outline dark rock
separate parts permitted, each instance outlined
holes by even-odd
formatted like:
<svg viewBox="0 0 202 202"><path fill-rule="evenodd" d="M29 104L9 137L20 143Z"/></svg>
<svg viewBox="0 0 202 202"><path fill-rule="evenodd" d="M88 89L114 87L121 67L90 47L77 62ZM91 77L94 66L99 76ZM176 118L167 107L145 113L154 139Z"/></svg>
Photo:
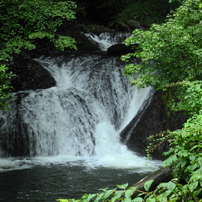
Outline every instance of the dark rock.
<svg viewBox="0 0 202 202"><path fill-rule="evenodd" d="M85 36L86 35L82 32L86 32L81 29L81 27L77 24L78 22L76 21L69 21L65 20L62 26L59 28L58 33L59 34L63 36L69 36L73 38L77 41L76 45L78 49L78 51L95 51L99 50L98 45L94 43ZM74 50L67 48L65 48L65 53L66 51L70 51L72 52ZM63 55L62 51L60 54ZM91 32L90 30L89 32Z"/></svg>
<svg viewBox="0 0 202 202"><path fill-rule="evenodd" d="M9 66L9 70L13 72L16 76L11 80L11 84L14 88L14 92L19 91L28 90L45 89L51 87L55 85L55 81L48 71L41 66L38 62L34 61L31 57L26 54L22 54L14 57L13 61L7 66Z"/></svg>
<svg viewBox="0 0 202 202"><path fill-rule="evenodd" d="M64 51L58 50L56 50L54 46L49 40L45 38L36 40L36 45L37 45L36 49L29 51L28 53L31 57L35 58L43 56L52 57L63 56L67 56L73 54L79 54L84 52L86 53L90 53L93 51L99 51L98 45L94 43L87 37L82 33L75 33L71 36L77 41L76 45L78 49L78 50L73 49L69 48L68 47L64 48Z"/></svg>
<svg viewBox="0 0 202 202"><path fill-rule="evenodd" d="M114 45L113 45L107 49L107 51L108 55L119 56L129 53L134 52L138 45L137 44L129 46L127 46L124 44L116 44Z"/></svg>
<svg viewBox="0 0 202 202"><path fill-rule="evenodd" d="M98 45L94 43L87 37L84 34L80 33L75 33L73 36L77 42L77 44L76 44L78 48L79 51L98 51L99 49Z"/></svg>
<svg viewBox="0 0 202 202"><path fill-rule="evenodd" d="M149 144L149 142L147 138L152 135L158 134L159 132L169 130L171 131L182 128L183 123L186 121L186 117L184 116L182 112L172 112L169 116L166 110L166 107L162 99L162 95L161 91L156 91L149 105L141 116L139 121L136 123L137 120L133 120L128 127L130 127L135 123L136 125L132 132L128 130L130 129L126 127L121 134L122 141L124 142L125 139L129 132L131 134L129 138L125 143L128 147L131 150L139 153L145 155L146 153L146 149ZM161 154L168 149L168 144L166 143L162 145L158 149L153 155L156 158L162 158Z"/></svg>
<svg viewBox="0 0 202 202"><path fill-rule="evenodd" d="M25 91L18 93L15 97L15 101L10 103L11 105L15 110L12 110L12 113L8 115L8 119L10 120L10 124L12 127L7 126L3 130L1 127L0 134L0 138L1 156L8 157L13 156L11 157L24 156L30 156L30 138L28 134L27 125L28 124L23 121L23 115L20 111L21 107L21 102L29 93ZM0 125L6 125L6 121L7 120L2 117L0 117ZM34 137L31 142L32 142L32 146L34 143Z"/></svg>
<svg viewBox="0 0 202 202"><path fill-rule="evenodd" d="M127 23L131 30L138 29L144 30L146 29L142 26L144 25L140 25L142 24L138 21L134 19L129 19L127 22Z"/></svg>

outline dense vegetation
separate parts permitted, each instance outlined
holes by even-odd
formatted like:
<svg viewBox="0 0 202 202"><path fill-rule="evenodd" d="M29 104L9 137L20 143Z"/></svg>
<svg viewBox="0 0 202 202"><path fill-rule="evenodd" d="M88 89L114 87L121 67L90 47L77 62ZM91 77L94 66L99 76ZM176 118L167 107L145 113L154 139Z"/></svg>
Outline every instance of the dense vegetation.
<svg viewBox="0 0 202 202"><path fill-rule="evenodd" d="M13 53L20 53L22 49L26 49L30 50L36 48L35 41L36 38L47 38L54 43L56 47L62 49L69 46L70 47L75 48L75 42L72 38L65 36L61 36L57 34L57 28L62 25L64 19L70 20L75 18L75 11L76 6L74 2L68 1L59 1L55 0L53 1L43 0L37 1L39 0L28 1L30 0L9 0L5 1L1 1L0 8L1 26L0 41L1 45L0 54L0 61L4 60L3 61L11 59Z"/></svg>
<svg viewBox="0 0 202 202"><path fill-rule="evenodd" d="M179 202L202 202L202 79L202 34L201 30L202 26L202 4L200 0L181 0L181 5L172 16L169 16L166 22L162 24L153 24L148 31L136 30L133 32L133 36L126 39L125 44L128 45L139 44L138 50L132 53L122 56L122 60L128 60L132 57L137 57L141 59L142 63L137 65L131 64L125 66L125 75L130 77L132 84L141 87L153 86L156 90L163 90L167 105L173 110L183 110L189 117L183 128L175 131L170 131L162 132L160 138L154 141L153 145L148 148L153 148L157 142L169 141L170 145L169 151L163 153L168 157L163 163L163 166L167 166L173 169L173 178L171 181L159 184L155 189L150 191L152 180L144 184L145 191L138 190L139 187L127 188L127 184L118 187L113 190L104 189L103 192L96 194L86 194L81 199L77 200L72 199L68 200L58 200L61 201L123 201L128 202L132 201L137 202ZM132 196L135 191L140 193L134 199ZM134 75L138 75L138 78L134 79Z"/></svg>
<svg viewBox="0 0 202 202"><path fill-rule="evenodd" d="M152 1L128 0L89 1L41 0L0 0L1 31L0 36L0 105L5 105L4 101L9 99L10 79L13 75L7 72L7 67L3 64L12 59L13 54L18 54L25 49L30 50L36 48L35 39L40 38L45 38L52 42L56 48L63 50L65 46L76 49L76 41L70 37L59 35L57 31L64 21L64 19L68 20L75 19L76 2L83 6L76 10L84 15L90 9L95 8L103 14L103 11L109 8L111 25L126 23L126 19L135 18L149 25L154 22L158 23L163 22L165 15L179 3L181 4L176 12L167 17L166 22L159 24L152 24L148 31L135 30L132 37L126 39L125 44L128 45L139 44L138 49L133 53L122 56L122 60L130 60L131 56L141 58L142 63L138 65L130 64L124 67L126 75L131 78L131 83L140 87L152 86L158 90L162 90L167 104L172 110L181 110L185 111L189 118L182 129L174 131L170 131L162 132L162 137L155 141L161 142L166 141L170 141L170 151L163 153L168 157L163 163L164 166L170 166L173 170L173 179L169 182L160 184L154 191L149 191L152 182L145 183L145 191L140 193L135 199L130 198L137 189L137 187L128 189L126 184L118 187L119 189L110 190L104 189L102 193L84 195L80 200L69 200L72 201L114 201L118 200L129 201L145 201L149 202L158 201L178 201L195 202L202 201L202 141L202 67L202 34L201 30L202 24L202 4L200 0L180 0L169 5L166 0L160 3L156 0ZM134 80L134 75L139 75L138 78ZM144 4L144 10L141 10L142 4ZM153 5L156 9L151 9ZM69 201L60 199L60 201Z"/></svg>
<svg viewBox="0 0 202 202"><path fill-rule="evenodd" d="M7 72L8 68L4 65L0 65L0 105L3 109L7 108L6 102L8 102L11 97L10 91L11 91L12 86L10 84L10 80L12 76L14 76L11 72Z"/></svg>

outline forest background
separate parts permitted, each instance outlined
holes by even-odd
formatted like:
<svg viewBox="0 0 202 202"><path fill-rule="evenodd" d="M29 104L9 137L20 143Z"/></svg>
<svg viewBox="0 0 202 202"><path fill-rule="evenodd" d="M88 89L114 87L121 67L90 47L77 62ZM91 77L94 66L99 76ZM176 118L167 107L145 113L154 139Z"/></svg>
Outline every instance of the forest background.
<svg viewBox="0 0 202 202"><path fill-rule="evenodd" d="M68 49L77 49L77 41L69 35L64 35L61 31L64 24L68 22L73 24L82 31L89 31L100 32L108 30L127 31L133 32L133 35L125 40L125 44L132 47L138 43L138 48L134 49L134 52L122 56L121 59L130 63L124 67L125 75L131 79L131 83L139 87L153 86L157 90L163 91L164 100L170 110L179 111L183 111L189 117L181 130L162 132L160 138L155 140L147 150L151 150L160 142L168 141L170 144L170 149L164 153L167 157L163 165L172 169L173 180L159 185L152 191L148 190L151 186L152 182L146 183L144 192L141 192L133 199L133 193L138 191L138 187L132 189L122 185L123 190L103 190L102 193L85 195L77 201L88 201L92 200L99 201L114 201L118 199L125 201L146 201L150 202L157 201L202 201L202 141L202 67L202 3L198 0L179 0L175 1L161 0L148 0L144 1L138 0L79 1L43 0L1 0L0 3L1 30L0 35L0 42L1 46L0 53L0 102L2 109L7 106L6 102L11 96L12 88L10 81L15 75L10 71L9 66L17 55L37 48L38 45L37 40L48 40L57 49L64 51ZM136 57L140 58L142 62L138 65L130 64L131 57ZM139 23L139 28L132 31L130 25L135 22ZM133 78L134 74L140 75L135 81Z"/></svg>

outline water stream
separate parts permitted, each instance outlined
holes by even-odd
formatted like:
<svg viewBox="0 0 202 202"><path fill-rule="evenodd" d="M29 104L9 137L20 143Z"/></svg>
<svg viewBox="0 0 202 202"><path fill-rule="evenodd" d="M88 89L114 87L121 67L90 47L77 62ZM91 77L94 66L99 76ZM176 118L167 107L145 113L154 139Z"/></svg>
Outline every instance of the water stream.
<svg viewBox="0 0 202 202"><path fill-rule="evenodd" d="M35 59L49 71L56 81L56 86L48 89L43 89L32 91L17 92L10 104L11 112L1 112L0 117L0 124L1 130L0 139L0 201L34 201L54 201L58 198L79 198L83 193L95 192L101 188L109 187L113 188L117 184L122 184L127 182L131 185L148 173L160 168L161 162L153 160L148 160L140 155L128 150L126 146L120 142L120 133L131 120L141 109L146 103L152 92L152 88L137 89L131 86L127 78L122 76L123 64L118 58L94 54L90 55L51 58L42 58ZM22 157L12 157L16 152L20 153Z"/></svg>

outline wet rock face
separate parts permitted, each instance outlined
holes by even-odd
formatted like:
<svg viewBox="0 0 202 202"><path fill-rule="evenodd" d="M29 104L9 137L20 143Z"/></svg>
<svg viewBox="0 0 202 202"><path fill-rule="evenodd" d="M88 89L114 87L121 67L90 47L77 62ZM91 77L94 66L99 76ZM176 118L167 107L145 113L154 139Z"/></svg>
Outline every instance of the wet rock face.
<svg viewBox="0 0 202 202"><path fill-rule="evenodd" d="M8 157L30 156L30 136L28 135L27 124L24 120L21 111L22 106L21 103L24 98L29 95L29 92L24 91L19 93L14 97L13 101L10 102L11 110L8 114L6 110L1 112L0 121L1 130L0 131L0 140L1 156ZM31 141L32 145L36 144L35 143L34 140L34 136ZM7 125L8 119L9 121L9 125Z"/></svg>
<svg viewBox="0 0 202 202"><path fill-rule="evenodd" d="M25 54L20 54L22 55L15 56L15 57L11 64L8 65L10 70L16 75L11 81L11 85L12 85L14 89L12 90L15 92L24 90L28 90L45 89L50 87L55 86L55 81L47 70L46 70L37 62L32 59L32 58Z"/></svg>
<svg viewBox="0 0 202 202"><path fill-rule="evenodd" d="M173 112L168 116L165 105L163 102L161 92L157 91L154 95L150 104L146 109L142 116L141 117L130 137L127 141L126 144L130 150L137 152L144 155L147 153L145 151L149 143L147 139L149 136L157 134L161 132L162 131L171 130L171 131L182 128L183 123L187 120L186 119L185 115L184 117L182 112ZM169 144L165 143L152 155L157 158L162 158L162 152L166 151L168 149L168 145ZM126 134L122 134L122 138L124 141L124 136L128 135Z"/></svg>

